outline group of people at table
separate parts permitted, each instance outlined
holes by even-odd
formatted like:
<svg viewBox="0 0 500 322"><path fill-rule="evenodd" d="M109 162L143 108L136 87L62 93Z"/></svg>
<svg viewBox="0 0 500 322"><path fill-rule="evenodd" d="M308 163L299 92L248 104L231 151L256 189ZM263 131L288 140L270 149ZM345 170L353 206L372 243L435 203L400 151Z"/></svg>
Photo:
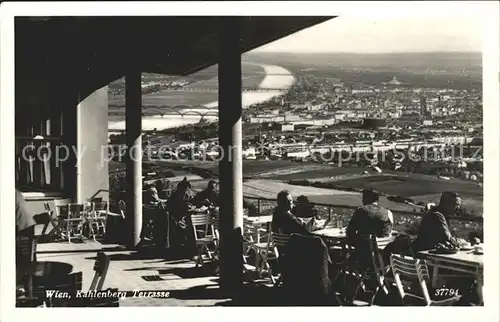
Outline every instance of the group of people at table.
<svg viewBox="0 0 500 322"><path fill-rule="evenodd" d="M193 257L196 253L196 247L189 215L197 208L212 209L218 209L219 199L215 181L210 181L206 189L195 195L190 194L191 186L187 180L183 180L178 185L176 190L163 200L155 187L149 188L149 198L148 203L158 205L168 213L169 227L162 226L159 231L162 247L166 242L170 251L178 250L177 254L183 257ZM464 245L480 244L479 236L475 235L466 240L453 236L450 227L450 217L456 215L461 206L461 197L455 192L443 192L438 205L432 205L426 212L422 218L416 238L409 244L402 243L396 239L385 246L382 251L383 257L387 262L391 254L416 254L421 251L430 250L441 244L452 245L458 248ZM287 191L281 191L277 196L277 206L273 211L270 231L285 234L296 234L306 236L318 236L319 231L324 230L329 224L328 220L322 224L312 205L305 196L300 196L295 204L292 195ZM355 246L363 236L373 235L379 238L390 237L394 234L394 217L390 210L379 204L379 195L375 190L365 189L362 195L362 201L363 205L354 211L345 230L346 242ZM169 231L165 239L165 229ZM473 283L473 279L466 282ZM366 257L365 261L372 260ZM463 286L468 289L469 285Z"/></svg>
<svg viewBox="0 0 500 322"><path fill-rule="evenodd" d="M159 210L160 216L154 216L154 227L151 235L156 245L177 257L191 258L196 255L196 242L190 217L193 212L200 208L204 211L218 209L219 199L216 182L211 180L205 190L193 195L190 184L186 178L180 182L172 193L167 194L153 186L149 188L145 205L150 205ZM421 251L434 249L438 244L450 244L458 247L469 243L473 245L480 243L479 236L471 236L469 241L453 236L450 229L449 218L457 213L461 206L461 198L456 192L443 192L439 204L429 208L422 218L418 234L411 244L408 249L413 255ZM392 212L388 209L379 204L379 194L372 190L363 190L362 199L363 205L354 211L345 230L347 244L355 245L362 236L371 235L381 238L391 236L393 232L394 220ZM272 214L271 231L283 234L295 234L305 236L315 236L315 230L322 230L328 225L328 221L321 225L317 225L318 219L312 205L308 203L307 197L301 196L297 199L298 203L295 205L291 194L287 191L281 191L277 196L277 206ZM16 190L16 222L18 234L22 234L35 225L34 217L27 214L25 202L20 193ZM386 246L383 250L384 258L388 258L391 253L405 253L404 247L409 247L395 241ZM147 229L143 229L143 241L148 239ZM308 222L303 218L311 218Z"/></svg>

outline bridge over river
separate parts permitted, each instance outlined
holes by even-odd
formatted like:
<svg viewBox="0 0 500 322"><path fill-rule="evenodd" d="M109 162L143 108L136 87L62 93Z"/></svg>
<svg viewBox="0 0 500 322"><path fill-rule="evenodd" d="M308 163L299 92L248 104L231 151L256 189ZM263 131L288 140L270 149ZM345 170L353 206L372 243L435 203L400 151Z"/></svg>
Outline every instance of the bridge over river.
<svg viewBox="0 0 500 322"><path fill-rule="evenodd" d="M218 93L218 89L217 88L209 87L203 88L205 87L184 87L180 88L172 88L162 89L161 92L189 92L210 93ZM242 88L242 92L268 92L283 91L288 89L286 88Z"/></svg>

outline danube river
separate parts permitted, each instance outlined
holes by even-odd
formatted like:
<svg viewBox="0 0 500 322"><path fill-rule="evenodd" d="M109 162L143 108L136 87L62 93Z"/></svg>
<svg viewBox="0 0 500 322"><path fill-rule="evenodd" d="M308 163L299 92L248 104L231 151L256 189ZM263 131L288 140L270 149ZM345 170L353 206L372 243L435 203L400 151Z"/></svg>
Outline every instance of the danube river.
<svg viewBox="0 0 500 322"><path fill-rule="evenodd" d="M242 92L242 106L245 108L253 104L264 102L272 98L283 94L285 89L292 85L296 81L291 73L282 67L274 65L267 65L259 64L265 71L266 75L259 86L261 88L276 89L264 92L250 91ZM157 116L152 116L144 117L142 123L143 130L163 129L181 126L183 125L197 123L200 121L201 116L195 115L188 115L184 116L176 115ZM183 111L197 111L203 113L207 111L213 110L218 108L218 101L213 102L208 102L204 105L206 109L186 109ZM119 131L125 129L125 121L111 121L109 124L109 131ZM208 121L218 121L218 116L205 116L204 119Z"/></svg>

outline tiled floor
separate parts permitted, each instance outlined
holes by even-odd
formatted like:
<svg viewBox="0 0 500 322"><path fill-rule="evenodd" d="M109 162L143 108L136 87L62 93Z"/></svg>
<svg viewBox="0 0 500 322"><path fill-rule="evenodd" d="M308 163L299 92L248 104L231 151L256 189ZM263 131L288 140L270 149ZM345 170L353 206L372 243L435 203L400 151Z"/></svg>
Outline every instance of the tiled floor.
<svg viewBox="0 0 500 322"><path fill-rule="evenodd" d="M184 260L176 261L167 261L158 257L141 255L136 252L112 249L114 245L103 245L99 243L89 241L80 244L56 243L38 244L37 249L37 261L50 261L63 262L73 265L73 272L82 271L83 275L83 290L88 290L94 274L93 268L97 251L102 250L110 257L111 263L102 289L116 288L120 291L170 291L170 298L150 298L128 297L120 300L120 306L206 306L223 305L231 300L220 295L217 282L218 278L211 269L209 277L205 272L210 270L196 269L193 261Z"/></svg>

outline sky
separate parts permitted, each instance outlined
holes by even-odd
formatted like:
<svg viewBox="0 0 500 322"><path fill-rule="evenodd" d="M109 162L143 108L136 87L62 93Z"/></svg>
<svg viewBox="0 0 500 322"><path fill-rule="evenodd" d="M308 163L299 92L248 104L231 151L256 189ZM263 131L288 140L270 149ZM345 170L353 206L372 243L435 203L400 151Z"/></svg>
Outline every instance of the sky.
<svg viewBox="0 0 500 322"><path fill-rule="evenodd" d="M392 6L388 4L383 8L361 11L359 5L355 10L348 8L341 11L338 17L318 25L309 28L259 48L254 52L348 52L365 53L455 51L478 52L482 51L484 29L481 16L475 8L469 8L467 4L454 5L453 1L444 6L432 6L426 5L412 6L407 3L403 7ZM366 4L361 7L370 6Z"/></svg>

